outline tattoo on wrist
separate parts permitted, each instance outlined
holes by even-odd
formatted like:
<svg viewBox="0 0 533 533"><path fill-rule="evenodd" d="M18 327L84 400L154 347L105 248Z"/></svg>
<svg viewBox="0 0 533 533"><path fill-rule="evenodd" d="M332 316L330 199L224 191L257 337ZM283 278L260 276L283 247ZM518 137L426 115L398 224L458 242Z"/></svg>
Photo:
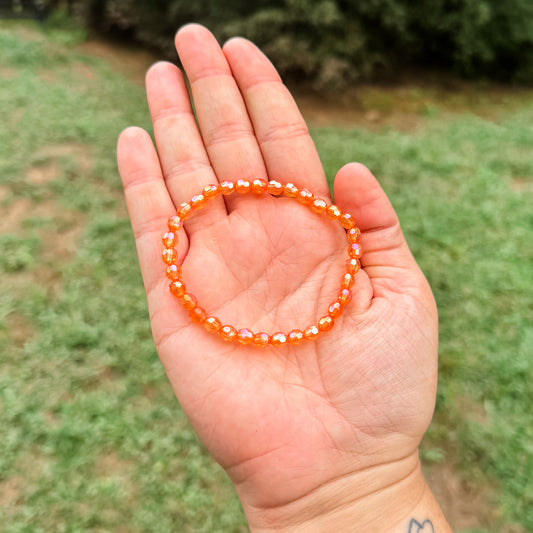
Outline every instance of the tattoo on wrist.
<svg viewBox="0 0 533 533"><path fill-rule="evenodd" d="M435 533L433 525L431 520L427 519L422 522L418 522L414 517L409 524L408 533Z"/></svg>

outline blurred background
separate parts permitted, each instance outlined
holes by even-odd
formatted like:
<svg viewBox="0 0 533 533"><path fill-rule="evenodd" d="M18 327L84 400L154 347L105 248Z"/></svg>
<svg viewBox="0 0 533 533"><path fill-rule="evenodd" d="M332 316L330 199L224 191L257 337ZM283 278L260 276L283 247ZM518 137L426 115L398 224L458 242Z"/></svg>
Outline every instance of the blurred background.
<svg viewBox="0 0 533 533"><path fill-rule="evenodd" d="M345 162L357 160L368 166L383 185L400 217L408 242L432 286L440 312L440 368L436 415L421 447L425 473L454 530L460 533L533 532L533 13L532 0L367 0L158 1L82 0L59 2L0 1L0 532L245 532L248 528L230 482L201 446L176 402L153 347L141 277L115 162L116 137L124 127L134 124L151 130L143 89L144 70L157 59L177 60L172 37L180 25L193 21L206 24L220 41L237 34L251 38L268 54L298 99L330 180Z"/></svg>

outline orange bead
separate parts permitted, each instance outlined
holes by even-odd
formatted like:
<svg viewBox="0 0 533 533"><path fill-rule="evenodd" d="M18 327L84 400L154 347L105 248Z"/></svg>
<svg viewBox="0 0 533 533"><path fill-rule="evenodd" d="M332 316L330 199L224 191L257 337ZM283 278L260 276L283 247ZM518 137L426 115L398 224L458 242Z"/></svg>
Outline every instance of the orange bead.
<svg viewBox="0 0 533 533"><path fill-rule="evenodd" d="M305 340L303 332L300 330L297 329L290 331L287 337L289 344L294 345L298 345L302 343Z"/></svg>
<svg viewBox="0 0 533 533"><path fill-rule="evenodd" d="M190 203L193 209L199 209L203 208L206 204L207 202L207 198L202 194L197 194L192 197Z"/></svg>
<svg viewBox="0 0 533 533"><path fill-rule="evenodd" d="M328 206L327 203L324 199L320 198L315 198L311 205L311 209L315 212L319 214L321 214L325 212Z"/></svg>
<svg viewBox="0 0 533 533"><path fill-rule="evenodd" d="M346 233L348 241L351 243L359 242L359 241L361 237L361 232L359 228L358 227L354 227L350 229Z"/></svg>
<svg viewBox="0 0 533 533"><path fill-rule="evenodd" d="M351 292L349 289L341 289L338 294L338 296L337 300L344 306L346 306L350 301L352 297Z"/></svg>
<svg viewBox="0 0 533 533"><path fill-rule="evenodd" d="M232 194L235 190L235 186L233 182L229 180L225 180L220 183L219 189L220 188L221 195L228 195Z"/></svg>
<svg viewBox="0 0 533 533"><path fill-rule="evenodd" d="M348 213L345 213L340 216L339 221L342 227L348 230L349 230L355 227L355 221L352 215Z"/></svg>
<svg viewBox="0 0 533 533"><path fill-rule="evenodd" d="M191 204L187 202L181 203L177 210L177 215L184 220L190 217L192 214L193 209Z"/></svg>
<svg viewBox="0 0 533 533"><path fill-rule="evenodd" d="M307 189L300 189L296 197L297 201L305 205L308 205L312 203L314 199L313 193Z"/></svg>
<svg viewBox="0 0 533 533"><path fill-rule="evenodd" d="M185 284L181 281L177 280L170 283L169 288L171 293L175 296L179 298L181 298L186 292L186 288Z"/></svg>
<svg viewBox="0 0 533 533"><path fill-rule="evenodd" d="M211 333L215 333L219 331L222 327L222 325L220 321L217 317L211 316L205 319L203 323L204 327L207 331Z"/></svg>
<svg viewBox="0 0 533 533"><path fill-rule="evenodd" d="M350 289L354 284L354 277L351 273L347 272L346 272L341 279L341 285L340 283L341 288L346 289Z"/></svg>
<svg viewBox="0 0 533 533"><path fill-rule="evenodd" d="M203 193L206 198L215 198L220 192L218 185L211 184L203 188Z"/></svg>
<svg viewBox="0 0 533 533"><path fill-rule="evenodd" d="M298 188L292 183L288 183L284 186L283 190L283 194L288 197L293 198L297 196L298 192Z"/></svg>
<svg viewBox="0 0 533 533"><path fill-rule="evenodd" d="M189 315L192 321L200 324L204 322L206 318L206 312L202 307L196 306L190 311Z"/></svg>
<svg viewBox="0 0 533 533"><path fill-rule="evenodd" d="M253 341L254 337L254 336L253 332L246 328L245 328L238 330L237 338L238 342L244 345L249 344Z"/></svg>
<svg viewBox="0 0 533 533"><path fill-rule="evenodd" d="M162 238L163 245L167 248L172 248L176 245L178 241L177 236L175 233L171 232L165 232Z"/></svg>
<svg viewBox="0 0 533 533"><path fill-rule="evenodd" d="M179 298L179 300L183 308L189 311L190 311L196 307L197 302L196 298L193 295L186 293Z"/></svg>
<svg viewBox="0 0 533 533"><path fill-rule="evenodd" d="M304 337L308 340L315 340L318 336L321 333L316 325L312 325L305 328L304 333Z"/></svg>
<svg viewBox="0 0 533 533"><path fill-rule="evenodd" d="M356 273L360 270L360 263L359 259L355 258L351 258L346 261L347 272L351 273L352 275Z"/></svg>
<svg viewBox="0 0 533 533"><path fill-rule="evenodd" d="M167 248L163 251L162 256L162 260L168 265L170 265L176 262L178 258L178 255L176 249L172 248Z"/></svg>
<svg viewBox="0 0 533 533"><path fill-rule="evenodd" d="M350 257L359 259L362 255L362 248L360 244L361 243L350 243L348 250L348 253Z"/></svg>
<svg viewBox="0 0 533 533"><path fill-rule="evenodd" d="M282 184L279 182L274 180L270 180L268 184L267 189L268 193L275 196L278 196L282 194L284 189Z"/></svg>
<svg viewBox="0 0 533 533"><path fill-rule="evenodd" d="M168 279L172 281L176 281L180 279L182 274L182 270L181 270L180 266L176 265L177 264L172 264L167 267L166 271L166 275Z"/></svg>
<svg viewBox="0 0 533 533"><path fill-rule="evenodd" d="M221 336L224 341L230 342L234 341L237 337L237 331L233 326L229 325L224 325L219 331L220 336Z"/></svg>
<svg viewBox="0 0 533 533"><path fill-rule="evenodd" d="M335 205L331 205L326 209L327 216L334 220L338 220L341 217L342 213L339 208Z"/></svg>
<svg viewBox="0 0 533 533"><path fill-rule="evenodd" d="M262 194L266 192L267 190L268 185L266 181L262 179L255 179L252 183L251 187L253 192L256 194Z"/></svg>
<svg viewBox="0 0 533 533"><path fill-rule="evenodd" d="M183 219L182 219L176 215L170 217L167 223L168 229L172 232L176 232L183 227Z"/></svg>
<svg viewBox="0 0 533 533"><path fill-rule="evenodd" d="M250 181L242 179L240 179L236 182L235 187L235 189L237 193L241 194L245 194L249 192L250 192L251 186Z"/></svg>
<svg viewBox="0 0 533 533"><path fill-rule="evenodd" d="M337 318L341 316L343 311L343 307L339 301L336 301L331 304L328 308L328 314L333 318Z"/></svg>
<svg viewBox="0 0 533 533"><path fill-rule="evenodd" d="M326 332L332 329L334 324L334 320L331 316L327 315L319 319L318 324L318 329L323 332Z"/></svg>
<svg viewBox="0 0 533 533"><path fill-rule="evenodd" d="M269 342L270 339L268 334L263 332L261 332L255 334L253 340L253 344L257 347L263 348L267 346L268 346Z"/></svg>
<svg viewBox="0 0 533 533"><path fill-rule="evenodd" d="M287 336L283 333L279 332L274 334L273 334L270 339L270 343L274 346L281 346L287 343Z"/></svg>

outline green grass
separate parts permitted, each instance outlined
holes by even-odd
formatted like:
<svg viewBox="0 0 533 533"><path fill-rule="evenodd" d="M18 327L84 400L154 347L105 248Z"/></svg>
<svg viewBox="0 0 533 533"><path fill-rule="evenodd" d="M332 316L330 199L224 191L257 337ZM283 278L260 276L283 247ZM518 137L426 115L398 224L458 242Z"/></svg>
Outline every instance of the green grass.
<svg viewBox="0 0 533 533"><path fill-rule="evenodd" d="M0 523L4 532L102 531L165 532L245 532L245 520L230 483L201 446L175 401L152 344L143 289L114 159L116 136L129 124L149 125L143 89L112 71L104 61L77 52L72 46L80 34L77 30L40 28L18 23L0 24L0 107L3 111L0 133L0 211L3 222L0 238L0 493ZM329 177L346 161L359 160L371 168L390 195L414 253L434 289L440 312L440 375L436 417L422 446L425 462L451 463L477 486L489 486L499 520L479 532L500 531L506 524L517 523L533 531L533 211L531 207L533 191L533 99L522 96L517 109L490 122L469 114L450 115L435 108L423 117L417 130L408 134L385 128L379 132L338 129L317 129L313 133Z"/></svg>

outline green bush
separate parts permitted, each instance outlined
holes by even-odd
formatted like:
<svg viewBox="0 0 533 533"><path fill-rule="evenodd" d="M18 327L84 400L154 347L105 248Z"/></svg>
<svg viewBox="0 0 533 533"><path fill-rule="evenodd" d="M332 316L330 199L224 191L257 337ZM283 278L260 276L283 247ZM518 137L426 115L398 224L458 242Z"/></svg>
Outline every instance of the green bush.
<svg viewBox="0 0 533 533"><path fill-rule="evenodd" d="M424 0L415 3L405 0L264 0L253 2L242 0L160 0L150 3L139 0L74 0L71 11L98 30L121 32L172 57L172 36L180 25L194 21L207 25L221 41L233 35L242 35L256 42L271 58L285 77L311 81L319 89L344 89L355 80L395 75L407 67L428 67L448 70L469 77L486 77L504 80L533 81L533 2L529 0Z"/></svg>

